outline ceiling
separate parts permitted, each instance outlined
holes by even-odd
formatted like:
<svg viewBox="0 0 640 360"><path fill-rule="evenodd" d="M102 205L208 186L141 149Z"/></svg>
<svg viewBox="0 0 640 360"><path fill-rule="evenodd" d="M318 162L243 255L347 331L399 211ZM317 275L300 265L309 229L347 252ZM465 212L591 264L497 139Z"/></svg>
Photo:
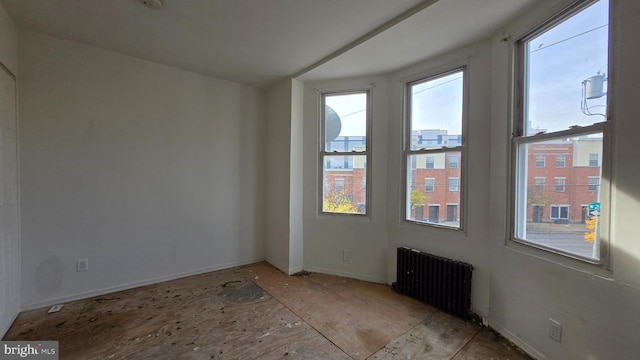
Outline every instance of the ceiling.
<svg viewBox="0 0 640 360"><path fill-rule="evenodd" d="M255 0L163 0L164 6L157 10L147 9L140 0L0 0L2 4L18 27L215 77L249 85L266 86L284 77L296 75L303 80L314 80L388 72L489 36L513 16L523 12L539 0Z"/></svg>

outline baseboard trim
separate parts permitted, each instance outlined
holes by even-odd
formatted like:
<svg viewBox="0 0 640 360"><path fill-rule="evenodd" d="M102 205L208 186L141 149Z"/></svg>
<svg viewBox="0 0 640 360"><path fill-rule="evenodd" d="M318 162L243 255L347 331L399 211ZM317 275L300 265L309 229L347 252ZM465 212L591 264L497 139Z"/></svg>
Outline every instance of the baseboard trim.
<svg viewBox="0 0 640 360"><path fill-rule="evenodd" d="M264 261L264 258L252 259L218 265L180 273L157 277L153 278L105 288L83 292L72 295L50 299L30 304L23 304L20 311L26 311L40 308L84 299L139 287L187 277L225 269L252 264Z"/></svg>
<svg viewBox="0 0 640 360"><path fill-rule="evenodd" d="M533 358L539 360L544 360L548 359L546 356L539 352L517 336L510 331L489 319L487 319L489 328L490 327L510 341L512 342L528 355Z"/></svg>
<svg viewBox="0 0 640 360"><path fill-rule="evenodd" d="M386 278L379 278L372 276L364 274L355 273L337 270L319 267L313 267L304 266L303 270L311 272L323 273L324 274L335 275L370 282L382 284L386 284Z"/></svg>

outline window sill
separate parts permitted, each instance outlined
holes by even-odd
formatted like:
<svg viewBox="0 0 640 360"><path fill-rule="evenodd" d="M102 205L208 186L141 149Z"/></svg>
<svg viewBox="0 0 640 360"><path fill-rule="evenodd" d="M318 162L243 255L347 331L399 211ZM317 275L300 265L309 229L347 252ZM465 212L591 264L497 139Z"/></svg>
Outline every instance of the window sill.
<svg viewBox="0 0 640 360"><path fill-rule="evenodd" d="M524 255L529 256L561 266L587 274L594 275L608 279L612 278L612 271L605 265L594 259L589 259L576 255L574 256L570 254L559 251L554 251L553 249L541 246L536 246L536 244L516 239L509 239L506 243L506 247L513 251Z"/></svg>

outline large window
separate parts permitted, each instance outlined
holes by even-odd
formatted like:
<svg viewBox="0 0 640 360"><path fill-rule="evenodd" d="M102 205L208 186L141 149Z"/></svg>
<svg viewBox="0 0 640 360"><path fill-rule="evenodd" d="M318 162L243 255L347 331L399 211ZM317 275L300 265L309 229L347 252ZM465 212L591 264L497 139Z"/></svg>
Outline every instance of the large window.
<svg viewBox="0 0 640 360"><path fill-rule="evenodd" d="M602 187L595 181L602 177L603 156L608 140L607 116L608 60L609 47L608 0L582 1L516 42L518 69L515 87L519 93L516 103L513 144L514 164L514 216L513 239L519 242L593 263L606 263L604 247L600 218L608 209ZM556 153L556 166L544 168L544 154ZM555 191L544 191L541 187L544 183L543 177L553 177ZM569 211L582 208L586 205L589 210L587 219L581 211ZM546 206L550 210L544 217Z"/></svg>
<svg viewBox="0 0 640 360"><path fill-rule="evenodd" d="M406 90L407 108L405 143L406 182L405 215L406 220L423 224L436 224L443 227L461 229L464 217L463 211L465 144L464 130L465 126L463 106L465 94L464 86L465 69L461 68L431 77L421 79L407 84ZM447 209L446 213L440 214L440 208ZM442 183L436 183L434 179L441 179ZM455 206L449 204L460 204Z"/></svg>
<svg viewBox="0 0 640 360"><path fill-rule="evenodd" d="M321 200L320 211L324 213L351 214L359 214L363 215L368 213L369 203L367 193L367 180L371 178L368 174L368 159L370 155L369 126L370 122L369 117L369 91L343 93L328 93L322 95L321 138L320 143L321 185Z"/></svg>

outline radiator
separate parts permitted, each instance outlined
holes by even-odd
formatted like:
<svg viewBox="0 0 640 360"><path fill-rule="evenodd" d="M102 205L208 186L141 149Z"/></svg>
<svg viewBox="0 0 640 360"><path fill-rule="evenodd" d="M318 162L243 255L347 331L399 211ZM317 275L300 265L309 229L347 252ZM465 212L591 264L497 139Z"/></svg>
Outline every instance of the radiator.
<svg viewBox="0 0 640 360"><path fill-rule="evenodd" d="M397 252L397 277L396 290L451 314L463 318L469 318L471 311L471 279L473 267L469 264L433 255L405 247L398 247Z"/></svg>

